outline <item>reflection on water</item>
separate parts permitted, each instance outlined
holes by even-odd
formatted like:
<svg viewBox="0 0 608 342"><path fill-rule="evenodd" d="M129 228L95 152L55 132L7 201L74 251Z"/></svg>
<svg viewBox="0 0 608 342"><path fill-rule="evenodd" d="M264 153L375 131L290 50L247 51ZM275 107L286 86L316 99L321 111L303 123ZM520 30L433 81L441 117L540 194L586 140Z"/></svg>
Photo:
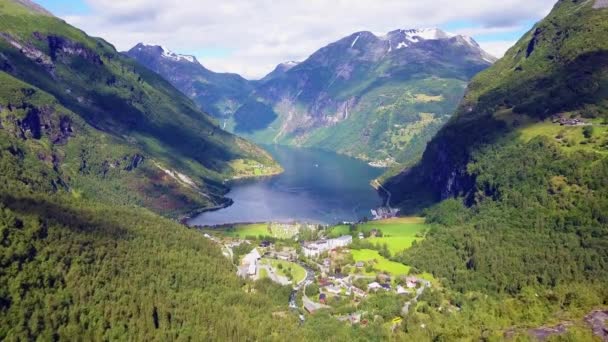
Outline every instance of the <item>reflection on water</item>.
<svg viewBox="0 0 608 342"><path fill-rule="evenodd" d="M370 181L381 174L384 170L371 167L364 162L351 158L320 150L272 146L268 146L268 150L285 169L284 173L273 178L256 180L234 184L231 191L227 196L234 200L234 205L218 211L204 213L192 219L189 223L193 225L212 225L242 222L285 221L302 221L329 224L344 221L356 221L370 214L369 210L381 205L381 199L373 188L369 185Z"/></svg>

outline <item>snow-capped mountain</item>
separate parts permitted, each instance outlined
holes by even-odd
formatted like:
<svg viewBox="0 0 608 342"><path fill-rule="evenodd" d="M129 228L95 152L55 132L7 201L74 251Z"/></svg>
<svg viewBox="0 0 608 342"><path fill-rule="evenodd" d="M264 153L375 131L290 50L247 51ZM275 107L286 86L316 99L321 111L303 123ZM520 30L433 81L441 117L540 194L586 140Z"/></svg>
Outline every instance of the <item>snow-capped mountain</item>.
<svg viewBox="0 0 608 342"><path fill-rule="evenodd" d="M273 142L326 148L370 160L392 160L405 163L422 151L424 144L447 120L458 104L468 81L475 74L491 65L496 59L487 53L470 37L452 34L435 28L424 29L401 29L378 35L367 31L357 32L318 50L303 62L291 66L286 71L281 64L260 82L251 98L236 114L258 112L258 116L246 115L235 115L236 131L261 143ZM260 120L252 125L250 120Z"/></svg>
<svg viewBox="0 0 608 342"><path fill-rule="evenodd" d="M253 89L251 83L238 75L225 73L216 73L205 68L194 56L179 54L161 46L140 43L125 53L151 70L161 75L182 92L194 100L201 109L218 118L225 118L230 116L242 105L242 101L247 98Z"/></svg>
<svg viewBox="0 0 608 342"><path fill-rule="evenodd" d="M162 57L175 61L184 61L192 63L198 63L198 62L194 56L190 55L177 54L166 48L161 46L160 48L163 50L162 55Z"/></svg>
<svg viewBox="0 0 608 342"><path fill-rule="evenodd" d="M428 140L447 120L458 104L471 77L492 64L496 59L487 53L470 37L448 33L436 28L422 29L401 29L378 35L367 31L357 32L319 49L303 62L283 62L260 81L248 81L236 75L214 73L204 68L194 57L177 54L159 46L136 45L128 54L167 79L211 114L226 120L226 128L261 143L276 143L320 147L352 155L363 159L404 163L417 157Z"/></svg>

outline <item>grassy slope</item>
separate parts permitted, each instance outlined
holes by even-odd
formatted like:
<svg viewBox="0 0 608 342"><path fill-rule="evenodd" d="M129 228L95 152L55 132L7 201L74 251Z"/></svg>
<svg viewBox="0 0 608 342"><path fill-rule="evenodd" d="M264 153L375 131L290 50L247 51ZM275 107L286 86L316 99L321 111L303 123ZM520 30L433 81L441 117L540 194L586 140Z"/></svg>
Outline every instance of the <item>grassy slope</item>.
<svg viewBox="0 0 608 342"><path fill-rule="evenodd" d="M411 247L414 241L420 241L425 232L429 229L428 225L424 224L424 221L408 220L405 222L400 222L400 219L395 219L376 222L370 222L358 227L363 231L368 231L372 229L377 229L383 232L383 237L378 237L370 238L369 240L372 244L387 245L390 252L393 255Z"/></svg>
<svg viewBox="0 0 608 342"><path fill-rule="evenodd" d="M53 96L62 107L78 115L86 124L113 136L115 141L130 146L144 156L150 170L155 164L170 170L177 170L193 179L200 191L210 194L211 203L218 203L225 190L220 182L227 178L249 176L264 172L273 173L279 170L268 154L251 144L222 131L204 114L197 110L191 102L161 78L117 53L112 46L99 39L95 39L53 17L31 12L9 1L0 1L0 31L5 35L0 41L2 70L27 83ZM15 43L42 55L37 59L31 59L14 47ZM178 198L168 199L167 205L184 204ZM134 194L141 201L146 195L145 190ZM10 103L11 98L3 98L4 103ZM260 165L263 167L243 167L247 165ZM146 175L154 180L156 175ZM163 195L161 190L156 197Z"/></svg>
<svg viewBox="0 0 608 342"><path fill-rule="evenodd" d="M272 266L277 274L281 276L286 276L290 272L293 277L293 283L296 284L303 280L306 276L306 272L303 267L295 263L287 261L271 259L263 259L263 262L268 263ZM281 265L282 269L279 269L279 265ZM291 269L291 271L288 270Z"/></svg>
<svg viewBox="0 0 608 342"><path fill-rule="evenodd" d="M361 94L361 99L357 107L351 109L351 118L332 127L319 128L303 141L298 142L305 146L319 146L367 160L383 160L390 157L401 163L414 162L420 155L426 143L447 120L447 116L456 106L464 89L464 82L456 79L423 79L385 85ZM354 144L355 141L364 143ZM449 95L444 98L442 94Z"/></svg>
<svg viewBox="0 0 608 342"><path fill-rule="evenodd" d="M242 133L255 141L267 143L277 143L311 147L318 147L346 154L366 160L380 161L393 160L401 165L409 165L419 159L425 145L446 121L458 104L464 92L467 80L477 71L485 68L482 62L465 60L462 52L453 47L446 49L455 56L452 60L432 55L437 52L404 57L396 53L379 62L372 62L354 59L348 63L343 61L349 57L336 43L321 50L287 74L260 86L258 93L271 98L264 100L273 106L274 115L259 115L270 119L275 116L274 121L260 123L263 129ZM334 77L332 68L343 62L353 68L348 78ZM320 120L313 116L324 116L329 120L344 113L343 105L349 100L348 118L335 123ZM287 103L277 93L293 99L293 103ZM416 61L402 65L403 60ZM318 66L315 58L323 60Z"/></svg>
<svg viewBox="0 0 608 342"><path fill-rule="evenodd" d="M399 275L406 275L409 273L410 267L403 264L397 262L391 261L380 255L378 251L366 249L360 250L352 250L351 252L355 261L355 262L362 261L366 262L369 261L374 261L376 262L373 267L377 270L389 273L396 276Z"/></svg>
<svg viewBox="0 0 608 342"><path fill-rule="evenodd" d="M367 222L356 226L356 232L369 232L374 229L381 231L383 235L382 237L371 237L366 240L375 245L381 246L386 244L391 254L395 255L400 252L411 247L414 242L422 240L424 235L429 228L429 225L425 224L423 218L415 217L404 217L391 219ZM328 235L334 238L339 236L351 234L349 226L345 225L339 225L330 228Z"/></svg>

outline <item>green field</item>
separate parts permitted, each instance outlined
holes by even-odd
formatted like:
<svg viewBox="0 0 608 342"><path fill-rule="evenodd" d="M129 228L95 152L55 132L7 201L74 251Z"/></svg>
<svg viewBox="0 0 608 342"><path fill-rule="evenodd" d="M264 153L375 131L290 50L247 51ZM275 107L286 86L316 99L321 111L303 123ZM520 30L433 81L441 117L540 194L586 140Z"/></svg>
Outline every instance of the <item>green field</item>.
<svg viewBox="0 0 608 342"><path fill-rule="evenodd" d="M328 237L332 238L336 238L341 236L350 234L349 226L347 225L336 225L338 226L331 227L327 233Z"/></svg>
<svg viewBox="0 0 608 342"><path fill-rule="evenodd" d="M251 237L270 236L279 239L291 239L298 232L282 228L281 224L257 223L255 224L245 224L213 229L211 231L219 232L228 237L241 238ZM268 230L269 225L271 226L270 231Z"/></svg>
<svg viewBox="0 0 608 342"><path fill-rule="evenodd" d="M608 126L601 124L602 120L586 120L593 124L593 133L590 139L586 138L583 133L585 126L564 126L548 121L528 125L519 131L521 140L527 142L538 136L546 136L558 142L564 150L571 151L583 150L590 152L608 153Z"/></svg>
<svg viewBox="0 0 608 342"><path fill-rule="evenodd" d="M394 262L387 259L380 255L378 251L366 249L361 250L352 250L351 253L355 262L363 261L365 262L375 260L376 264L374 265L374 269L392 274L393 275L406 275L409 273L410 267L397 262Z"/></svg>
<svg viewBox="0 0 608 342"><path fill-rule="evenodd" d="M270 264L278 275L283 276L287 276L288 269L291 268L291 273L293 277L293 283L296 284L304 280L306 276L306 272L304 268L297 264L292 262L280 260L270 259L262 259L262 263L266 264L270 263ZM279 265L283 265L281 269L279 269Z"/></svg>
<svg viewBox="0 0 608 342"><path fill-rule="evenodd" d="M259 279L263 279L268 277L267 270L265 268L261 268L260 271L259 275Z"/></svg>
<svg viewBox="0 0 608 342"><path fill-rule="evenodd" d="M372 221L358 226L359 230L366 232L376 229L382 231L384 237L373 238L369 238L369 241L373 243L382 245L386 243L391 254L394 255L410 247L414 241L422 239L428 227L424 222L424 218L395 218L391 219L378 221Z"/></svg>
<svg viewBox="0 0 608 342"><path fill-rule="evenodd" d="M227 236L233 237L244 238L248 236L256 236L254 237L262 236L266 236L270 235L268 229L268 225L266 222L261 224L257 224L237 225L226 229L222 229L223 234Z"/></svg>

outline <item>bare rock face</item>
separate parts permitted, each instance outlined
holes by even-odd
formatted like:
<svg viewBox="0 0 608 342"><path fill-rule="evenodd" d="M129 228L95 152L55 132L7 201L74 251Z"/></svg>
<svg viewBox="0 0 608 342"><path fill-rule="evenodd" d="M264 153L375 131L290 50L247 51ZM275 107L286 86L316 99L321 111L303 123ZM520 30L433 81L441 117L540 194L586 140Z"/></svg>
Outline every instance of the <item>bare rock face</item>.
<svg viewBox="0 0 608 342"><path fill-rule="evenodd" d="M69 39L60 36L50 35L45 38L47 39L50 52L51 59L54 60L63 56L78 56L96 65L103 65L103 62L98 54L92 50L84 46L83 44L74 42ZM39 35L35 35L39 39L44 38Z"/></svg>

